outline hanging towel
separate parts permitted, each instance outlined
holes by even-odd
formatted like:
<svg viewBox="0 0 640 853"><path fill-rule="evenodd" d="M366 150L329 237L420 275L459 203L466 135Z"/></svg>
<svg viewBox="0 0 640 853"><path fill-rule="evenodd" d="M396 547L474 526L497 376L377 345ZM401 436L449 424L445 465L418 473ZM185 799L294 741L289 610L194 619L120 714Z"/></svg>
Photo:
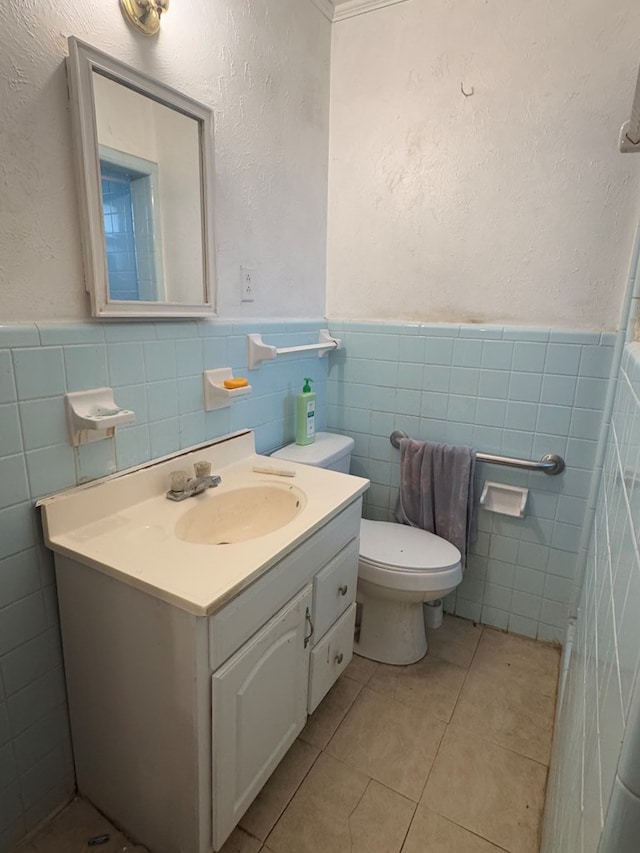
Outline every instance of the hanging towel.
<svg viewBox="0 0 640 853"><path fill-rule="evenodd" d="M461 554L463 567L465 568L473 518L473 483L476 451L469 447L417 441L404 437L400 442L400 490L395 514L398 522L423 529L442 537L456 546Z"/></svg>

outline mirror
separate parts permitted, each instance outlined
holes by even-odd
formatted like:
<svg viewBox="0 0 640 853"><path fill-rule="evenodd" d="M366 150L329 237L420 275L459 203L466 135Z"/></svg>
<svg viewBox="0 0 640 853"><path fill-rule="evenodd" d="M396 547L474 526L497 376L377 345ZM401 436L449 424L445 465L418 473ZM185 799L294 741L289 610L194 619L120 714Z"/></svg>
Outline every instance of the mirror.
<svg viewBox="0 0 640 853"><path fill-rule="evenodd" d="M194 317L214 314L213 161L213 117L210 109L71 37L69 41L69 82L79 184L86 285L91 298L91 312L94 317Z"/></svg>

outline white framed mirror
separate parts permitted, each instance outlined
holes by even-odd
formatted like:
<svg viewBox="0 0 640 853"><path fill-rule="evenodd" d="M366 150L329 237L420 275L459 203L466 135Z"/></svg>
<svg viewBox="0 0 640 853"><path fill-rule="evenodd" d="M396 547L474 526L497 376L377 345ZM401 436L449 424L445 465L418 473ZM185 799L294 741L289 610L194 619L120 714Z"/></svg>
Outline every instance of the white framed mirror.
<svg viewBox="0 0 640 853"><path fill-rule="evenodd" d="M195 317L215 314L215 274L213 212L213 113L209 108L133 69L71 36L68 61L69 87L77 167L86 286L91 298L91 316L105 318Z"/></svg>

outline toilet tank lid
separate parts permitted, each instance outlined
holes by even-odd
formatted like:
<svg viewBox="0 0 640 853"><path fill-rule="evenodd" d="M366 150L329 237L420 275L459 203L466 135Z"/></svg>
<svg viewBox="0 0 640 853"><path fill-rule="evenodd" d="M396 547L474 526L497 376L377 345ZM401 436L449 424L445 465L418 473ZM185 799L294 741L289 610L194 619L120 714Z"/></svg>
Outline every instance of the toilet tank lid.
<svg viewBox="0 0 640 853"><path fill-rule="evenodd" d="M453 568L460 563L461 555L458 549L448 541L432 533L420 529L397 523L362 519L360 529L360 556L378 565L418 571L422 570L435 571Z"/></svg>
<svg viewBox="0 0 640 853"><path fill-rule="evenodd" d="M354 445L354 440L348 436L323 432L318 432L314 443L302 446L294 443L287 445L271 454L274 457L289 461L302 463L318 467L327 467L344 456L352 452Z"/></svg>

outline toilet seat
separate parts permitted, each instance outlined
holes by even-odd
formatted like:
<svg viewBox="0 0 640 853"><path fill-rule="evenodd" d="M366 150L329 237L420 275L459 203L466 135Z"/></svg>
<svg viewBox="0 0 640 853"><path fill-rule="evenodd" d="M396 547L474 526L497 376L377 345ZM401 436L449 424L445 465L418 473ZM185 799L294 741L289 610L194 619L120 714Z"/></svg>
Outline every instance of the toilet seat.
<svg viewBox="0 0 640 853"><path fill-rule="evenodd" d="M362 519L360 533L359 579L379 587L430 594L435 598L447 594L460 583L462 576L460 552L454 545L430 532L391 522L374 521Z"/></svg>
<svg viewBox="0 0 640 853"><path fill-rule="evenodd" d="M447 540L419 528L387 521L371 521L363 518L360 524L360 558L358 564L358 579L385 589L422 593L426 602L450 593L462 581L462 567L460 561L460 551Z"/></svg>
<svg viewBox="0 0 640 853"><path fill-rule="evenodd" d="M360 556L370 564L393 571L397 570L405 572L436 572L445 571L458 565L461 559L461 554L455 546L443 538L424 530L396 523L362 519L360 529Z"/></svg>

